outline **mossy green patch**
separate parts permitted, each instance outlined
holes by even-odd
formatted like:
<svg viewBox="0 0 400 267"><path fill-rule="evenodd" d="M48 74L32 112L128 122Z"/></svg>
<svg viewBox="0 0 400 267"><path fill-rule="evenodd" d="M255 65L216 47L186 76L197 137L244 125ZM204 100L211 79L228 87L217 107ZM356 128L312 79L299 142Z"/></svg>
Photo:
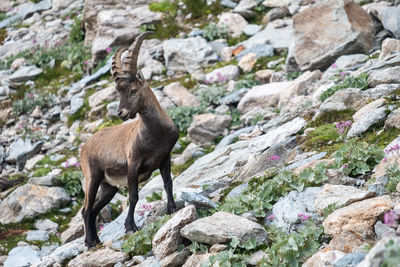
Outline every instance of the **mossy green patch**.
<svg viewBox="0 0 400 267"><path fill-rule="evenodd" d="M83 74L74 72L68 69L63 67L59 64L56 64L53 68L49 68L45 69L43 73L38 76L35 82L35 86L40 89L41 92L57 93L59 89L72 83L79 80Z"/></svg>
<svg viewBox="0 0 400 267"><path fill-rule="evenodd" d="M185 162L184 164L180 165L172 165L171 168L171 172L174 176L178 176L191 166L195 161L196 160L195 158L191 158L191 159Z"/></svg>
<svg viewBox="0 0 400 267"><path fill-rule="evenodd" d="M356 111L352 110L347 109L349 110L336 111L326 112L319 116L308 124L307 127L318 127L322 125L336 122L341 121L345 121L352 120L352 117Z"/></svg>
<svg viewBox="0 0 400 267"><path fill-rule="evenodd" d="M51 170L51 168L47 167L41 167L37 169L36 169L33 174L33 177L41 177L47 175Z"/></svg>
<svg viewBox="0 0 400 267"><path fill-rule="evenodd" d="M381 126L383 125L377 125L371 129L367 132L361 135L361 140L366 142L370 144L375 144L382 148L384 148L391 142L395 139L400 136L400 129L394 128L389 128L383 129Z"/></svg>
<svg viewBox="0 0 400 267"><path fill-rule="evenodd" d="M328 144L331 144L335 142L339 137L339 133L338 135L337 130L334 124L328 124L320 126L307 135L305 139L304 146L309 150L318 149L318 147Z"/></svg>
<svg viewBox="0 0 400 267"><path fill-rule="evenodd" d="M0 29L0 44L2 44L2 43L7 37L7 30L5 29Z"/></svg>

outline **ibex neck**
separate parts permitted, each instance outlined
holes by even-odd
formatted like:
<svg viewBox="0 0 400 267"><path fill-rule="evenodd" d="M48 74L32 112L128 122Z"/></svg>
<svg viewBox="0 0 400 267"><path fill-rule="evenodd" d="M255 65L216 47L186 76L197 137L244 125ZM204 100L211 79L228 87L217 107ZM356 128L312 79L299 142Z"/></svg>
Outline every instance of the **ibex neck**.
<svg viewBox="0 0 400 267"><path fill-rule="evenodd" d="M162 108L158 102L158 101L154 94L150 88L146 88L146 90L143 102L143 106L139 112L141 119L146 127L151 130L158 131L165 129L173 128L175 127L173 122L171 119Z"/></svg>

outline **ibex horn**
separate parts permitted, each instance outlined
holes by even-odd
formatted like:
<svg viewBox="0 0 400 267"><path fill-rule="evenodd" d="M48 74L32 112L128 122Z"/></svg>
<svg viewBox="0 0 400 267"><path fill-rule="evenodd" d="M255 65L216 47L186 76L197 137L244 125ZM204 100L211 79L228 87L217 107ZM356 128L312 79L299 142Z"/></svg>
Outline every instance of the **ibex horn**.
<svg viewBox="0 0 400 267"><path fill-rule="evenodd" d="M135 42L130 46L128 50L128 54L124 61L124 67L123 71L128 73L134 77L136 77L137 71L137 64L139 52L142 43L145 38L150 35L154 33L152 32L144 32L137 36Z"/></svg>
<svg viewBox="0 0 400 267"><path fill-rule="evenodd" d="M111 73L114 79L120 78L123 74L122 67L122 63L121 56L124 51L126 51L126 48L118 48L116 52L113 57L112 62Z"/></svg>

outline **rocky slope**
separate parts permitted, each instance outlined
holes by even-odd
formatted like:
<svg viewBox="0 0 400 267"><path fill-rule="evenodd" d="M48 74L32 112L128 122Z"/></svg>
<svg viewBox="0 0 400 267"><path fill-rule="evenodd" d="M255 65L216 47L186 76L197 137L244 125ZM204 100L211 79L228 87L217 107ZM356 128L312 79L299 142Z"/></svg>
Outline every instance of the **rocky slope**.
<svg viewBox="0 0 400 267"><path fill-rule="evenodd" d="M397 1L291 0L151 1L52 0L32 1L6 1L0 2L0 118L1 126L0 167L0 265L11 266L379 266L395 266L400 260L400 5ZM141 186L135 219L141 231L126 236L124 226L127 211L127 189L121 190L106 208L102 210L98 220L99 235L102 245L88 251L83 242L83 224L80 213L83 197L79 155L80 145L101 128L122 123L116 116L118 96L110 74L110 59L117 47L130 45L135 35L146 30L154 31L152 38L144 41L139 57L141 71L160 103L180 129L181 135L173 151L174 194L179 210L173 215L166 215L166 204L161 175L156 171L150 180Z"/></svg>

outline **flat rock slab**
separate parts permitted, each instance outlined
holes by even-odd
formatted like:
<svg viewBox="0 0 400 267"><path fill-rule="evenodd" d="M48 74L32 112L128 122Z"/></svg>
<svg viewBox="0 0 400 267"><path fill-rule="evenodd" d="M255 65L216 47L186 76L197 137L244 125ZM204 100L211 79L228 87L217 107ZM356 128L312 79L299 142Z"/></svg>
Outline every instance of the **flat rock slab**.
<svg viewBox="0 0 400 267"><path fill-rule="evenodd" d="M22 67L21 67L9 77L10 80L14 82L22 82L30 80L36 77L42 73L43 71L42 69L38 68L35 66L24 66Z"/></svg>
<svg viewBox="0 0 400 267"><path fill-rule="evenodd" d="M241 242L245 242L251 239L255 239L258 244L263 244L268 242L268 235L265 229L261 225L236 215L225 212L216 212L214 215L194 221L194 222L183 227L181 231L182 236L192 241L209 244L217 244L229 242L232 238L237 237Z"/></svg>
<svg viewBox="0 0 400 267"><path fill-rule="evenodd" d="M182 240L181 236L180 231L184 226L192 222L196 219L197 215L196 209L194 205L191 205L184 208L179 211L158 230L153 239L152 243L154 255L160 260L164 258L178 249L178 247Z"/></svg>
<svg viewBox="0 0 400 267"><path fill-rule="evenodd" d="M28 231L26 239L28 241L47 241L49 239L49 235L46 231L42 230L34 230L32 231Z"/></svg>
<svg viewBox="0 0 400 267"><path fill-rule="evenodd" d="M326 184L320 193L317 197L315 201L315 206L317 210L321 213L324 209L331 205L335 204L337 207L341 207L346 206L355 202L370 198L375 196L375 192L371 192L358 189L351 186L339 185Z"/></svg>
<svg viewBox="0 0 400 267"><path fill-rule="evenodd" d="M369 236L373 231L373 227L379 216L393 208L393 204L389 196L382 196L361 201L351 204L335 211L328 216L323 223L325 233L334 236L338 235L345 231L350 231L358 234L361 236Z"/></svg>
<svg viewBox="0 0 400 267"><path fill-rule="evenodd" d="M52 208L59 208L69 202L70 198L62 187L49 187L25 184L14 191L1 202L0 207L0 223L5 224L12 223L16 223L26 218L32 218L40 214L48 213Z"/></svg>
<svg viewBox="0 0 400 267"><path fill-rule="evenodd" d="M94 251L88 251L81 254L76 257L68 263L68 267L111 267L115 266L118 262L122 262L128 259L128 255L123 252L119 251L115 251L109 248L103 248L92 252Z"/></svg>
<svg viewBox="0 0 400 267"><path fill-rule="evenodd" d="M39 253L28 246L24 246L22 247L16 247L14 248L9 252L7 260L4 263L4 267L22 267L29 266L40 261L40 258Z"/></svg>

